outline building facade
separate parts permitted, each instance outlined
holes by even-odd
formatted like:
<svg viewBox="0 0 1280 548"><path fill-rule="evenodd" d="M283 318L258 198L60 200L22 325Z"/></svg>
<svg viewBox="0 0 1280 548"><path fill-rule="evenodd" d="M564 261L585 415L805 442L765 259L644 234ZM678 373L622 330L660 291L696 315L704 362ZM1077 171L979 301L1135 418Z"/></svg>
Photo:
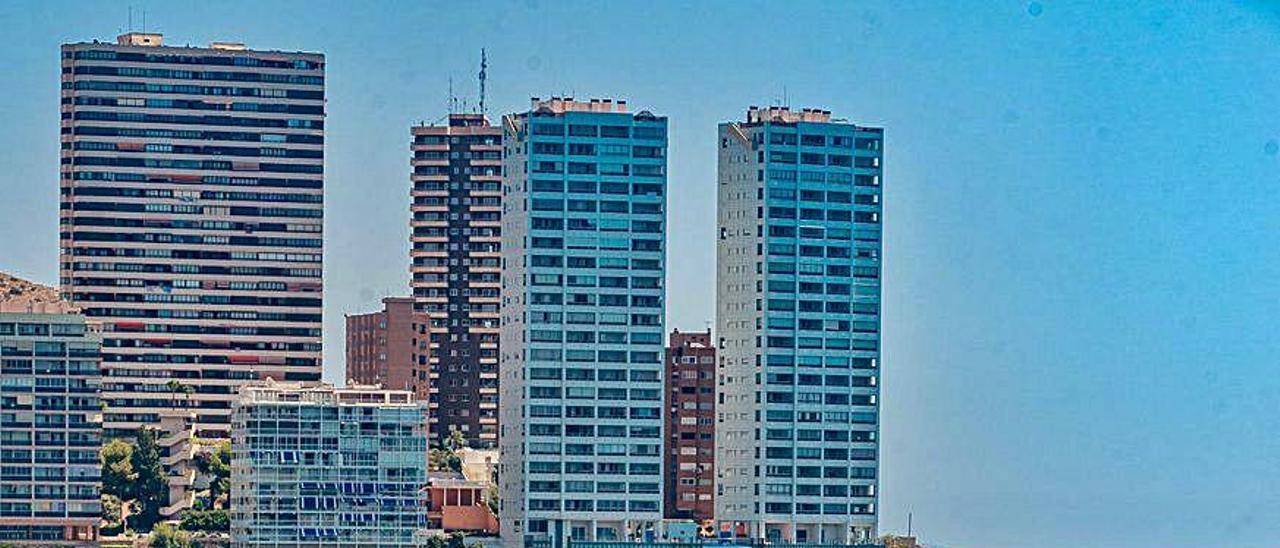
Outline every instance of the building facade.
<svg viewBox="0 0 1280 548"><path fill-rule="evenodd" d="M498 416L498 334L500 287L501 175L502 129L491 125L482 114L450 114L446 124L412 127L411 283L417 310L431 314L432 338L429 367L426 371L434 442L441 443L455 430L463 432L472 447L496 448Z"/></svg>
<svg viewBox="0 0 1280 548"><path fill-rule="evenodd" d="M881 129L833 121L827 111L750 108L744 121L719 125L717 317L719 393L716 439L716 520L741 535L793 542L852 542L875 538L877 498L881 267Z"/></svg>
<svg viewBox="0 0 1280 548"><path fill-rule="evenodd" d="M603 540L633 538L645 525L662 519L662 425L665 213L667 120L648 112L628 113L625 102L533 99L530 111L504 117L503 241L501 357L500 483L502 532L508 543L517 544L526 538Z"/></svg>
<svg viewBox="0 0 1280 548"><path fill-rule="evenodd" d="M161 412L156 429L156 442L160 453L162 465L168 487L168 504L160 508L160 516L164 519L180 519L180 514L195 505L197 487L195 486L198 472L196 457L198 448L195 433L195 413L183 407L179 407Z"/></svg>
<svg viewBox="0 0 1280 548"><path fill-rule="evenodd" d="M671 519L711 520L714 516L714 487L716 352L710 329L700 333L682 333L677 329L670 332L666 352L665 402L666 448L666 494L664 516Z"/></svg>
<svg viewBox="0 0 1280 548"><path fill-rule="evenodd" d="M499 531L498 520L489 503L489 490L492 484L489 477L473 478L462 472L432 472L429 482L429 528L449 533L456 532L497 535Z"/></svg>
<svg viewBox="0 0 1280 548"><path fill-rule="evenodd" d="M231 543L236 546L308 547L315 546L418 546L427 525L427 458L426 406L414 400L412 392L383 390L372 387L336 387L269 383L243 387L233 414L231 480Z"/></svg>
<svg viewBox="0 0 1280 548"><path fill-rule="evenodd" d="M164 385L173 379L195 389L191 404L201 437L226 437L236 388L252 379L319 380L321 372L322 230L324 120L324 58L321 54L248 50L242 44L215 43L209 48L165 47L159 34L127 33L115 43L75 43L62 46L61 197L61 289L65 297L103 325L104 423L107 435L126 435L159 421L159 410L171 405Z"/></svg>
<svg viewBox="0 0 1280 548"><path fill-rule="evenodd" d="M55 290L0 274L0 544L47 546L75 545L96 546L102 511L100 500L102 425L99 399L101 335L67 304L58 300Z"/></svg>
<svg viewBox="0 0 1280 548"><path fill-rule="evenodd" d="M365 385L379 385L387 389L412 391L420 401L425 401L428 392L426 374L430 352L429 348L430 320L426 313L414 311L414 299L403 297L387 297L382 300L384 308L378 312L346 316L346 380L351 383Z"/></svg>

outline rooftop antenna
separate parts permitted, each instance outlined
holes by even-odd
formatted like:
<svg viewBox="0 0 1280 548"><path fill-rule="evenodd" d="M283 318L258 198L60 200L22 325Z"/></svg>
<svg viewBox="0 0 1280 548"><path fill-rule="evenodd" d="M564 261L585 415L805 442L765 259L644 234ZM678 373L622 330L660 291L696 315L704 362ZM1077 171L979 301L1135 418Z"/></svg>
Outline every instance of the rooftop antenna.
<svg viewBox="0 0 1280 548"><path fill-rule="evenodd" d="M478 75L479 81L479 111L482 116L488 115L485 107L487 58L485 48L482 48L482 55L480 67L480 71Z"/></svg>
<svg viewBox="0 0 1280 548"><path fill-rule="evenodd" d="M131 4L128 8L128 22L127 31L132 33L133 29L133 15L132 8Z"/></svg>
<svg viewBox="0 0 1280 548"><path fill-rule="evenodd" d="M785 108L789 108L789 103L787 86L784 83L783 88L783 102L782 106Z"/></svg>
<svg viewBox="0 0 1280 548"><path fill-rule="evenodd" d="M453 87L453 79L451 75L448 80L448 103L447 107L449 113L454 113L456 110L456 106L457 100L454 94Z"/></svg>
<svg viewBox="0 0 1280 548"><path fill-rule="evenodd" d="M911 537L913 528L912 527L912 519L913 517L911 512L909 512L908 517L908 537Z"/></svg>
<svg viewBox="0 0 1280 548"><path fill-rule="evenodd" d="M142 19L142 32L145 33L147 32L146 17L147 12L145 8L143 8L142 11L141 15Z"/></svg>

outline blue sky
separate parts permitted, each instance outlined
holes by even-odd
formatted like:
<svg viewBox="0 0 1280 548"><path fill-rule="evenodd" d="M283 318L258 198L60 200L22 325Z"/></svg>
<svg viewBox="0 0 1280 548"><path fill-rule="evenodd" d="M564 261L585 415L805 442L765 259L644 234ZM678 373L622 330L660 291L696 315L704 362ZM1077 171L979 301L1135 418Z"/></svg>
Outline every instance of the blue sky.
<svg viewBox="0 0 1280 548"><path fill-rule="evenodd" d="M531 96L615 97L671 117L669 327L700 329L713 317L715 124L787 97L792 106L824 107L855 122L886 127L882 529L904 530L909 509L924 540L951 547L1052 546L1269 546L1280 540L1280 172L1280 7L1246 2L1128 2L1104 8L1054 2L681 3L576 3L533 0L511 3L367 3L131 2L171 44L241 41L258 48L317 50L328 54L326 349L329 378L340 378L342 313L372 310L383 293L407 294L408 125L444 115L449 76L459 95L474 101L478 51L489 48L491 113L520 110ZM6 1L0 8L6 40L0 51L0 268L51 284L57 281L58 44L113 36L126 25L128 3Z"/></svg>

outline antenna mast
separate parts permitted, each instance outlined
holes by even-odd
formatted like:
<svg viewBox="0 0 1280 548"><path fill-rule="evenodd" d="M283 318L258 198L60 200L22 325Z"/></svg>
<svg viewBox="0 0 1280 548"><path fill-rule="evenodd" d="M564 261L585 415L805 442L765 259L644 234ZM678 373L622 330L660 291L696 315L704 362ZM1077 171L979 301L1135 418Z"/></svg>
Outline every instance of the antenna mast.
<svg viewBox="0 0 1280 548"><path fill-rule="evenodd" d="M486 87L486 78L487 60L485 48L482 48L482 56L479 75L479 111L482 116L487 115L485 104Z"/></svg>
<svg viewBox="0 0 1280 548"><path fill-rule="evenodd" d="M454 113L457 111L456 104L457 101L454 94L453 87L453 79L451 75L448 80L448 102L447 107L448 113Z"/></svg>

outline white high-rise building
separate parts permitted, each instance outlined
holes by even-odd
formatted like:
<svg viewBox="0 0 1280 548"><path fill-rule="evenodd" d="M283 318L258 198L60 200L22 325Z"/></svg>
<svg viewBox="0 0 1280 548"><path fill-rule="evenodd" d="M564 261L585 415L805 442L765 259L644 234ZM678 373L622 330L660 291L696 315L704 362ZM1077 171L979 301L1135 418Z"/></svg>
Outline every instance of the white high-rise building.
<svg viewBox="0 0 1280 548"><path fill-rule="evenodd" d="M504 117L502 317L500 331L500 473L502 534L509 546L520 546L524 540L620 540L632 538L662 519L662 425L667 119L647 112L629 113L623 102L556 99L534 102L530 111Z"/></svg>
<svg viewBox="0 0 1280 548"><path fill-rule="evenodd" d="M715 515L722 528L750 538L802 543L847 543L875 538L878 459L878 387L880 346L881 170L882 129L832 121L828 111L750 108L744 121L722 123L719 128L717 287L718 380Z"/></svg>

